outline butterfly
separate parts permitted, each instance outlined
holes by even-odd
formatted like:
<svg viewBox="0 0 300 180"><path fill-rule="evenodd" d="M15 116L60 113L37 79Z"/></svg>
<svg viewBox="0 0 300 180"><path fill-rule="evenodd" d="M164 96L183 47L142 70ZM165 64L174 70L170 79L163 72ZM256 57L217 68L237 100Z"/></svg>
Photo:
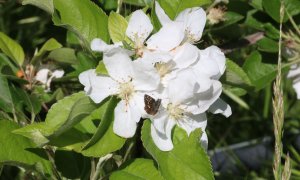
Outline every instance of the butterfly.
<svg viewBox="0 0 300 180"><path fill-rule="evenodd" d="M156 100L150 96L146 94L144 96L144 101L145 105L144 109L147 113L151 115L155 115L158 111L159 107L161 103L161 99L158 99Z"/></svg>

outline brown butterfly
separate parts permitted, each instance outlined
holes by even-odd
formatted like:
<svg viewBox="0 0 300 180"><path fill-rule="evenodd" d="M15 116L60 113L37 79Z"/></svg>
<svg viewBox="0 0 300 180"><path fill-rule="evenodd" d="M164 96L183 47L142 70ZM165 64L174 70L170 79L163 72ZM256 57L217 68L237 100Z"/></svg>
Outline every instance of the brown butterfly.
<svg viewBox="0 0 300 180"><path fill-rule="evenodd" d="M159 107L161 103L161 99L158 99L156 100L150 96L146 94L144 96L144 101L145 105L144 109L147 113L151 115L155 115L158 111Z"/></svg>

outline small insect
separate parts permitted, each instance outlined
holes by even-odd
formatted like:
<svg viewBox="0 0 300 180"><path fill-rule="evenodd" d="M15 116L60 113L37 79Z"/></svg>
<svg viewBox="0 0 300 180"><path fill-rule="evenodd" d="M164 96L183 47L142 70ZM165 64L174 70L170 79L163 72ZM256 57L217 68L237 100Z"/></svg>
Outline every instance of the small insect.
<svg viewBox="0 0 300 180"><path fill-rule="evenodd" d="M156 100L150 96L146 94L144 96L144 100L145 106L144 108L147 113L151 115L155 115L158 111L159 107L161 103L161 99L158 99Z"/></svg>

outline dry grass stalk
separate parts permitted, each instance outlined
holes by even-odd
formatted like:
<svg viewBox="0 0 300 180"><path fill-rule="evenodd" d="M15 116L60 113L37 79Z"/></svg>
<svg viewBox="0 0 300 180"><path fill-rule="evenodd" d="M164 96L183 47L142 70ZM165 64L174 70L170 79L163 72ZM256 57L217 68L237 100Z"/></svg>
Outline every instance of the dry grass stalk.
<svg viewBox="0 0 300 180"><path fill-rule="evenodd" d="M274 93L273 104L273 122L274 126L275 144L275 149L273 165L273 169L274 179L277 180L282 180L280 179L289 180L291 174L290 159L288 155L286 159L284 168L282 169L281 161L282 153L282 132L284 120L284 115L283 94L281 84L281 71L282 65L281 60L281 55L282 33L282 22L284 14L284 8L283 3L281 0L280 17L280 36L279 41L278 62L278 70L275 83L274 84L273 89Z"/></svg>

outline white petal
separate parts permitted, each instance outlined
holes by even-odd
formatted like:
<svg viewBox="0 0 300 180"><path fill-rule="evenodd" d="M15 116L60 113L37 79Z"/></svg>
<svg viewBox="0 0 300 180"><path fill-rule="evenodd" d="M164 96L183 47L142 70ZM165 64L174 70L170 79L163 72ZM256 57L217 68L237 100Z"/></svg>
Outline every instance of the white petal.
<svg viewBox="0 0 300 180"><path fill-rule="evenodd" d="M172 103L179 104L183 103L183 102L194 97L194 93L198 90L197 87L196 80L197 80L195 75L192 70L188 69L186 69L177 73L177 77L169 81L169 84L167 88L169 97Z"/></svg>
<svg viewBox="0 0 300 180"><path fill-rule="evenodd" d="M219 113L225 116L225 117L229 117L232 113L231 108L228 104L221 99L220 98L218 99L209 107L209 111L213 113L214 114L219 114Z"/></svg>
<svg viewBox="0 0 300 180"><path fill-rule="evenodd" d="M148 118L148 116L146 115L148 115L144 109L145 105L144 100L144 95L145 95L144 93L136 92L135 91L133 98L132 96L133 100L133 105L134 103L133 107L134 107L138 110L139 110L140 113L143 118Z"/></svg>
<svg viewBox="0 0 300 180"><path fill-rule="evenodd" d="M199 58L199 51L197 47L191 44L187 43L184 44L176 49L175 48L174 54L175 54L173 59L176 63L176 67L182 69L188 67L192 64L196 62Z"/></svg>
<svg viewBox="0 0 300 180"><path fill-rule="evenodd" d="M162 134L166 134L166 129L168 121L169 121L168 116L168 115L165 109L162 108L155 116L150 119L152 119L152 123L154 127L156 130L157 131Z"/></svg>
<svg viewBox="0 0 300 180"><path fill-rule="evenodd" d="M199 87L197 93L201 93L206 91L210 88L211 88L212 85L214 80L210 79L210 77L206 74L199 72L201 73L197 73L196 76Z"/></svg>
<svg viewBox="0 0 300 180"><path fill-rule="evenodd" d="M128 55L126 53L122 52L116 52L118 53L114 53L107 55L105 55L103 61L107 70L109 75L115 80L121 82L127 82L132 78L133 72L132 61Z"/></svg>
<svg viewBox="0 0 300 180"><path fill-rule="evenodd" d="M117 93L118 89L118 84L113 80L110 77L99 75L96 74L94 69L92 69L81 73L79 76L79 82L85 86L84 90L87 94L95 103L99 103L109 96Z"/></svg>
<svg viewBox="0 0 300 180"><path fill-rule="evenodd" d="M160 62L166 63L170 61L170 59L171 61L173 57L169 52L159 51L145 51L142 58L136 59L139 60L143 60L147 62L150 62L154 67L155 63Z"/></svg>
<svg viewBox="0 0 300 180"><path fill-rule="evenodd" d="M138 47L141 47L148 36L149 36L153 29L153 27L149 18L142 10L138 10L134 12L133 12L129 21L128 26L126 31L126 35L132 40L133 40Z"/></svg>
<svg viewBox="0 0 300 180"><path fill-rule="evenodd" d="M155 2L155 11L158 18L162 26L166 24L171 22L171 20L164 11L161 7L159 3L156 1Z"/></svg>
<svg viewBox="0 0 300 180"><path fill-rule="evenodd" d="M290 69L288 73L287 78L291 78L295 77L300 76L300 65L296 64L292 64L294 65L290 66Z"/></svg>
<svg viewBox="0 0 300 180"><path fill-rule="evenodd" d="M42 69L38 71L35 77L35 79L43 84L46 84L48 79L50 70L48 69Z"/></svg>
<svg viewBox="0 0 300 180"><path fill-rule="evenodd" d="M125 138L130 138L134 136L137 127L137 123L141 117L138 111L135 110L135 107L131 107L130 103L126 105L126 102L122 100L123 101L120 101L114 111L114 116L115 116L114 120L113 131L118 135Z"/></svg>
<svg viewBox="0 0 300 180"><path fill-rule="evenodd" d="M52 74L52 76L56 78L60 78L64 75L64 71L62 70L55 70Z"/></svg>
<svg viewBox="0 0 300 180"><path fill-rule="evenodd" d="M190 8L186 9L179 14L176 18L175 21L178 22L184 22L185 30L189 39L190 39L194 42L196 42L200 40L202 35L203 30L205 26L206 20L206 15L205 11L201 8L199 7L195 7L197 8Z"/></svg>
<svg viewBox="0 0 300 180"><path fill-rule="evenodd" d="M224 72L226 67L225 66L226 59L224 54L218 47L214 46L210 46L204 50L200 50L200 59L196 65L195 66L195 71L207 74L212 78L217 80L218 79L219 79Z"/></svg>
<svg viewBox="0 0 300 180"><path fill-rule="evenodd" d="M196 114L205 112L217 99L218 99L222 92L222 84L218 81L213 81L212 84L211 88L206 91L195 95L194 101L198 101L198 107L196 111L196 109L192 109L195 110L191 113Z"/></svg>
<svg viewBox="0 0 300 180"><path fill-rule="evenodd" d="M186 114L183 119L178 120L178 125L186 131L188 135L193 131L198 128L201 128L203 132L204 131L207 125L207 118L205 113L201 113L203 114L192 115L194 114Z"/></svg>
<svg viewBox="0 0 300 180"><path fill-rule="evenodd" d="M141 60L137 60L133 61L133 78L132 83L133 83L136 90L140 90L147 91L155 90L158 86L160 81L160 77L157 71L153 66L152 64L145 62L145 60L139 59Z"/></svg>
<svg viewBox="0 0 300 180"><path fill-rule="evenodd" d="M157 131L153 125L151 123L151 135L154 142L159 149L163 151L169 151L173 149L173 145L171 136L171 132L175 124L175 121L169 119L166 128L166 132L167 133L163 134Z"/></svg>
<svg viewBox="0 0 300 180"><path fill-rule="evenodd" d="M300 79L298 78L299 79L295 79L293 82L293 87L297 94L297 99L300 99Z"/></svg>
<svg viewBox="0 0 300 180"><path fill-rule="evenodd" d="M147 44L148 49L156 50L169 51L175 48L180 45L180 44L183 40L185 35L184 34L183 24L179 22L173 22L166 24L155 34L151 36L152 37L148 39Z"/></svg>
<svg viewBox="0 0 300 180"><path fill-rule="evenodd" d="M201 138L200 137L200 142L205 151L207 151L208 145L208 138L206 132L203 130Z"/></svg>
<svg viewBox="0 0 300 180"><path fill-rule="evenodd" d="M106 44L104 41L98 38L96 38L92 40L91 45L91 49L94 51L103 52L107 52L113 49L117 48L121 46L121 43L119 43L111 45Z"/></svg>

